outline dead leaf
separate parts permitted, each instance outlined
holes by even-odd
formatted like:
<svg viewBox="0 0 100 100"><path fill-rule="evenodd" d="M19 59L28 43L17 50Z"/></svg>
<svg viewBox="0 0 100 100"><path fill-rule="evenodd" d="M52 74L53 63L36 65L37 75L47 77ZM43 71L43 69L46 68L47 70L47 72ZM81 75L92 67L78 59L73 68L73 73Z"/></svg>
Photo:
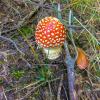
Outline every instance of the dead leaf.
<svg viewBox="0 0 100 100"><path fill-rule="evenodd" d="M79 69L84 69L88 67L89 63L89 62L88 58L86 54L81 48L77 48L78 52L78 56L76 62Z"/></svg>

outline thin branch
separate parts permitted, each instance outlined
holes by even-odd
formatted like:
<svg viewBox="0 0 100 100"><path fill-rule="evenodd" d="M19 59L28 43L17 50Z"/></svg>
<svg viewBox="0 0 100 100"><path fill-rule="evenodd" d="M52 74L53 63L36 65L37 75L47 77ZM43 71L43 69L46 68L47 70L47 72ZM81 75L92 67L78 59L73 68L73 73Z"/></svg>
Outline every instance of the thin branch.
<svg viewBox="0 0 100 100"><path fill-rule="evenodd" d="M74 67L76 59L76 55L75 58L72 58L69 51L67 41L65 41L64 45L66 53L66 57L65 61L67 69L68 79L69 92L69 96L70 100L78 100L76 93L74 83L75 85L75 80ZM75 43L74 42L72 33L72 29L70 27L69 34L71 37L72 43L74 46L76 52L77 52L76 49ZM69 16L69 25L71 25L72 21L72 13L70 9Z"/></svg>
<svg viewBox="0 0 100 100"><path fill-rule="evenodd" d="M49 98L51 99L48 100L52 100L52 96L51 85L49 81L48 82L49 90L50 94Z"/></svg>
<svg viewBox="0 0 100 100"><path fill-rule="evenodd" d="M3 87L3 92L5 99L6 100L8 100L4 90L4 89Z"/></svg>
<svg viewBox="0 0 100 100"><path fill-rule="evenodd" d="M68 100L68 96L65 86L63 84L63 88L66 96L66 100Z"/></svg>
<svg viewBox="0 0 100 100"><path fill-rule="evenodd" d="M62 86L63 86L63 75L62 73L60 83L59 84L57 96L57 100L62 100L60 98Z"/></svg>
<svg viewBox="0 0 100 100"><path fill-rule="evenodd" d="M0 100L7 100L7 98L4 91L4 87L2 86L0 86Z"/></svg>
<svg viewBox="0 0 100 100"><path fill-rule="evenodd" d="M69 34L71 38L72 43L74 47L76 53L75 58L76 61L78 54L77 50L73 37L72 28L70 26L69 30L70 28ZM71 10L70 9L69 16L69 25L72 25L72 18L73 14Z"/></svg>
<svg viewBox="0 0 100 100"><path fill-rule="evenodd" d="M9 38L2 36L0 36L0 38L5 40L11 42L17 50L17 51L23 55L25 54L19 49L14 41Z"/></svg>

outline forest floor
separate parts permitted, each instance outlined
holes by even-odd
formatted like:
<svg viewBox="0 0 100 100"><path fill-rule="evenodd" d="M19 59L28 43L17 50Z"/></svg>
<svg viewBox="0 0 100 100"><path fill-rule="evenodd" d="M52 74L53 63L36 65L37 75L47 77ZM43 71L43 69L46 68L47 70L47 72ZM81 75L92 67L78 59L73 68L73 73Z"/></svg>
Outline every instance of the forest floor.
<svg viewBox="0 0 100 100"><path fill-rule="evenodd" d="M65 56L64 47L61 55L58 59L54 60L48 60L45 55L42 51L37 45L35 41L35 36L36 26L39 21L43 18L47 16L53 16L57 17L57 2L55 2L60 0L0 0L0 100L69 100L68 87L67 71L65 61ZM73 22L73 34L74 41L76 46L82 48L86 53L89 59L89 65L87 69L80 70L75 63L75 89L79 100L100 100L100 1L98 0L61 0L60 4L61 6L61 12L63 21L68 25L68 16L70 8L73 12L74 19ZM73 46L69 37L67 39L70 51L73 56ZM69 30L69 26L65 28Z"/></svg>

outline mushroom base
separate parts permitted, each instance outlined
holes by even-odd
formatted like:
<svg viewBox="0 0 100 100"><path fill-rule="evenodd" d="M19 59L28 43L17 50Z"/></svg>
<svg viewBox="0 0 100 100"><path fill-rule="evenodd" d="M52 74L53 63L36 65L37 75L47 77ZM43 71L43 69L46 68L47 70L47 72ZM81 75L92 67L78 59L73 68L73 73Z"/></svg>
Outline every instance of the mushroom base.
<svg viewBox="0 0 100 100"><path fill-rule="evenodd" d="M43 49L45 54L46 54L47 58L51 60L57 59L60 55L62 51L62 47L60 45L59 47L47 48L45 48Z"/></svg>

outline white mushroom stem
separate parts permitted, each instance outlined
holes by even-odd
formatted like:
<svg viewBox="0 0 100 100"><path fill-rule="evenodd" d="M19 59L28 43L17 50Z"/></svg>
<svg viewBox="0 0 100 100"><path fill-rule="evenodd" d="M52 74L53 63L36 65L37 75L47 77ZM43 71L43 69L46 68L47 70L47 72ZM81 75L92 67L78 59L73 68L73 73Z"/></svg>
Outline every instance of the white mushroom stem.
<svg viewBox="0 0 100 100"><path fill-rule="evenodd" d="M59 47L47 48L43 48L44 52L46 55L48 59L52 60L57 59L60 55L62 51L62 47L60 45Z"/></svg>

